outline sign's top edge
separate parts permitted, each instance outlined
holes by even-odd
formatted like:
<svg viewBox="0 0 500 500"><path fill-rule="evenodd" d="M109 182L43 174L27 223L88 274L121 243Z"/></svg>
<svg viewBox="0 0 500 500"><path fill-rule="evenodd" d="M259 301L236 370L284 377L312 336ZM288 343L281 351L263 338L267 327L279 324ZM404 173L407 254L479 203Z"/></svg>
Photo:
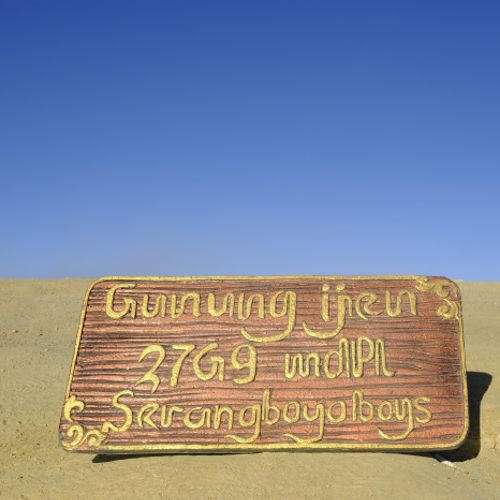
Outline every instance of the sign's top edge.
<svg viewBox="0 0 500 500"><path fill-rule="evenodd" d="M100 277L94 281L94 284L105 281L120 280L131 280L160 281L164 280L173 281L196 280L196 281L211 280L272 280L295 279L313 279L317 280L330 279L372 280L409 280L432 279L444 279L454 283L456 281L444 276L430 275L301 275L296 275L194 275L172 276L140 276L132 275L128 276L118 275L114 276L112 275Z"/></svg>

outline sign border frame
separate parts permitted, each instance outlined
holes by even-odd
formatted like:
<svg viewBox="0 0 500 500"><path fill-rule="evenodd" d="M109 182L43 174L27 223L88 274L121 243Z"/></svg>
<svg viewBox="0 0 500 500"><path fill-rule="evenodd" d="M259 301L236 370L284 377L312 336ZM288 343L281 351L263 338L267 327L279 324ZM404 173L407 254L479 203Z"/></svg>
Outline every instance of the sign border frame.
<svg viewBox="0 0 500 500"><path fill-rule="evenodd" d="M381 280L411 280L426 279L433 280L438 279L447 281L457 289L460 305L457 316L463 392L464 424L462 433L456 441L443 443L415 444L394 443L388 445L381 443L312 443L308 444L294 443L282 443L246 444L242 443L205 445L201 444L166 444L100 445L91 450L76 450L85 453L124 454L152 454L160 452L169 453L203 453L254 452L271 450L276 451L333 451L337 450L350 451L393 451L406 452L454 450L465 442L470 429L466 362L463 326L463 309L460 288L454 281L448 278L439 276L409 275L338 276L324 275L271 275L269 276L107 276L96 279L91 283L86 292L80 318L67 387L65 393L65 402L69 399L71 384L73 379L90 293L97 284L108 281L163 281L180 282L245 280L249 281L270 280L295 280L300 279L319 280L352 280L356 281ZM58 432L60 442L60 429Z"/></svg>

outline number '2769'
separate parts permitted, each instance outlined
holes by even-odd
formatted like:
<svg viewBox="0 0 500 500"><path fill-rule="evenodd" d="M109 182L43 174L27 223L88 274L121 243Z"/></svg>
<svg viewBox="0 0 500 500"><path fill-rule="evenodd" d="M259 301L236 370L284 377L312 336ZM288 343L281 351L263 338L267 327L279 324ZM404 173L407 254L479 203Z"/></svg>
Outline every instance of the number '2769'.
<svg viewBox="0 0 500 500"><path fill-rule="evenodd" d="M192 358L192 368L197 378L203 381L208 381L216 378L220 381L224 381L227 376L226 364L230 364L223 357L214 353L219 347L217 343L211 343L201 349L193 344L174 344L169 347L178 356L171 368L169 385L174 388L178 384L180 375L184 368L188 358ZM255 379L257 364L256 348L249 344L241 344L231 352L230 363L232 375L232 381L237 384L248 384ZM135 386L151 383L151 393L155 393L161 383L161 379L157 372L165 363L167 352L163 345L153 344L143 350L139 358L140 363L154 358L153 366L136 382Z"/></svg>

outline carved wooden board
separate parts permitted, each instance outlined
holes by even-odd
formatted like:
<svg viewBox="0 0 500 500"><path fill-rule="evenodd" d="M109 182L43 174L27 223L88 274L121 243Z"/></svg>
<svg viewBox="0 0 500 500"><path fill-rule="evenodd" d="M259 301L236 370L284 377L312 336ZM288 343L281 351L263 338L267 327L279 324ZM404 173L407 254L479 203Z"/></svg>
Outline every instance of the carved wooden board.
<svg viewBox="0 0 500 500"><path fill-rule="evenodd" d="M98 453L179 452L221 452L246 450L341 449L420 450L456 448L464 439L468 429L467 394L461 304L458 287L449 279L432 277L288 277L106 278L96 281L88 291L82 315L60 428L60 439L64 449Z"/></svg>

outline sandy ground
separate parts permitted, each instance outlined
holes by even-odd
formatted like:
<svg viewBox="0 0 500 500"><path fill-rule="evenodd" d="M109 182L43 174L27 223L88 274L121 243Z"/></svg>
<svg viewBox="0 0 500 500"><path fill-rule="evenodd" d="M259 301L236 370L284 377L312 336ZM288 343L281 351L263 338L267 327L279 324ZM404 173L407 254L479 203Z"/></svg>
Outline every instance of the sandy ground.
<svg viewBox="0 0 500 500"><path fill-rule="evenodd" d="M57 428L69 371L81 305L89 280L36 281L32 280L0 280L0 498L13 498L160 498L377 498L500 498L500 283L462 283L468 374L471 396L471 434L465 446L454 452L443 452L442 456L362 453L264 453L235 455L112 457L67 453L57 446Z"/></svg>

